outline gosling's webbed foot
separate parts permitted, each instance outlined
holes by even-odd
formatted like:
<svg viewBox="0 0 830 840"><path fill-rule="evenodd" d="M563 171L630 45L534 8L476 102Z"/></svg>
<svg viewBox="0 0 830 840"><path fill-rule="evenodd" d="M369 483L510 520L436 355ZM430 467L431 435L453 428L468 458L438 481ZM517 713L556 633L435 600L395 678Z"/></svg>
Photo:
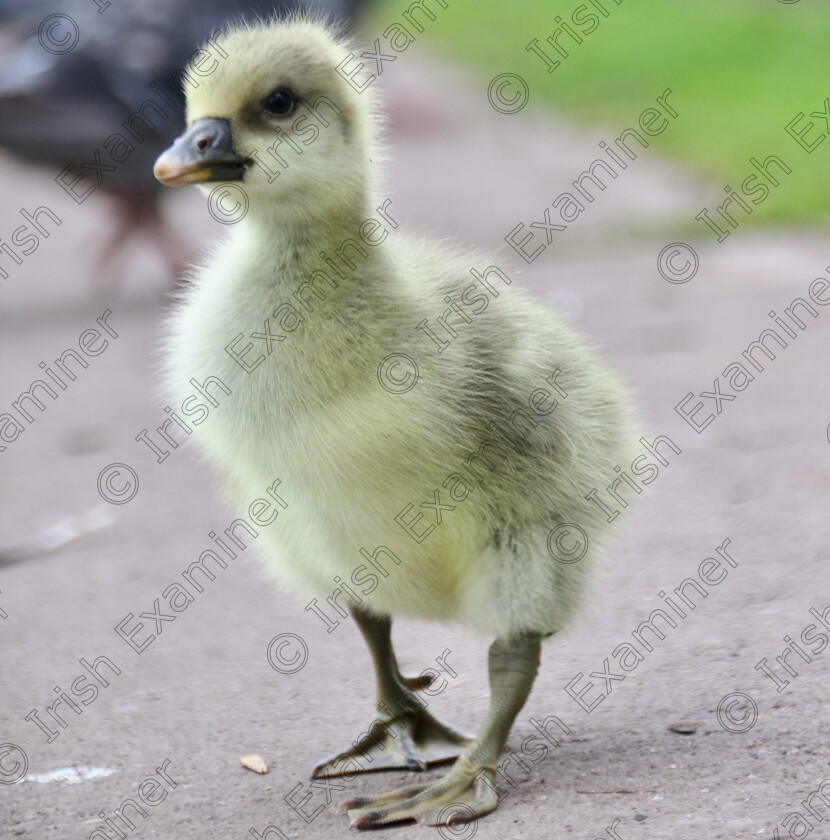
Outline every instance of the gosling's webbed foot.
<svg viewBox="0 0 830 840"><path fill-rule="evenodd" d="M363 829L412 820L429 825L447 825L474 820L492 812L497 807L498 799L495 783L495 770L488 767L475 769L453 769L444 777L432 783L403 787L378 796L358 797L341 803L337 810L347 810L351 827Z"/></svg>
<svg viewBox="0 0 830 840"><path fill-rule="evenodd" d="M471 738L442 723L419 705L392 719L376 719L370 726L348 749L329 757L318 764L312 772L312 778L328 777L391 769L425 770L430 765L456 759Z"/></svg>

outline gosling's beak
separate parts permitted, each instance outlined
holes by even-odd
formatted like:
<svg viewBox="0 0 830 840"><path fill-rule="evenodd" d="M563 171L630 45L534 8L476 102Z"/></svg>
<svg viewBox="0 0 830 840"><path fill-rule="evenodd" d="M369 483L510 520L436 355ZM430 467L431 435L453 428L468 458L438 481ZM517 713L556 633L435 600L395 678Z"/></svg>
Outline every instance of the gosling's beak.
<svg viewBox="0 0 830 840"><path fill-rule="evenodd" d="M173 145L161 154L154 164L154 175L164 185L173 186L197 182L224 181L240 181L249 162L235 151L232 144L230 124L227 120L218 118L202 118L194 121L186 131L174 141Z"/></svg>

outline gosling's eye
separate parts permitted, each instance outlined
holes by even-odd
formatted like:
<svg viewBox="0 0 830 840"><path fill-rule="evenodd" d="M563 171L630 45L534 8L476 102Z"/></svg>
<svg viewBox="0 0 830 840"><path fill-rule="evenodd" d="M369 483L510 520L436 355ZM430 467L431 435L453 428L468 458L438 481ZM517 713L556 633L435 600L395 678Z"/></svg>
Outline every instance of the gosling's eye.
<svg viewBox="0 0 830 840"><path fill-rule="evenodd" d="M279 116L284 116L290 113L294 109L295 101L293 94L288 89L277 89L268 96L263 105L264 110L272 114Z"/></svg>

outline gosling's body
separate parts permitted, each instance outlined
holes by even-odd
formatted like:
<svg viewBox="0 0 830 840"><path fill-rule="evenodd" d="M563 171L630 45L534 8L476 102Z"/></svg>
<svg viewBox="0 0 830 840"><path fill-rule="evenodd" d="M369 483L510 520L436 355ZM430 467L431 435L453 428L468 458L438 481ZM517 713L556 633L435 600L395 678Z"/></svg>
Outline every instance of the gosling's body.
<svg viewBox="0 0 830 840"><path fill-rule="evenodd" d="M188 380L218 376L233 393L212 389L222 403L192 437L227 479L231 502L243 509L277 476L289 506L276 525L261 532L266 564L308 598L332 595L338 576L375 612L465 623L488 635L557 630L570 615L607 526L602 512L583 497L625 458L626 427L617 381L582 340L552 313L505 284L495 271L484 277L499 297L469 273L472 266L482 275L491 263L410 237L386 224L387 238L362 256L347 250L360 265L336 290L318 282L324 301L309 293L300 296L314 309L308 313L293 295L312 273L278 232L266 245L240 226L195 278L174 318L168 357L178 390L176 405L194 390ZM547 548L548 533L559 523L577 523L589 536L588 553L576 564L556 562ZM378 366L389 354L402 354L417 363L418 381L407 393L390 393L379 384ZM447 318L458 337L453 338L432 320L473 283L490 300L481 314ZM371 554L383 545L400 559L385 579L360 554L361 547ZM353 238L368 212L343 225L332 246ZM451 344L442 351L417 325L424 319ZM265 318L283 341L250 338L252 332L263 333ZM228 344L248 367L265 357L249 374L225 348ZM445 511L419 507L422 502L433 504L436 488ZM414 507L399 520L411 525L409 534L395 519L410 502ZM482 456L465 462L488 439ZM347 608L352 600L347 594L337 599ZM271 316L282 306L282 325ZM286 303L304 318L298 324ZM528 405L532 393L542 412Z"/></svg>
<svg viewBox="0 0 830 840"><path fill-rule="evenodd" d="M308 600L338 593L337 603L351 611L370 648L377 676L379 729L317 766L315 776L386 767L418 768L458 756L451 772L440 781L346 803L354 825L365 827L413 818L448 824L453 803L462 819L482 815L496 808L495 762L536 675L541 638L561 628L576 606L608 529L606 517L584 496L615 479L614 466L630 463L630 434L624 390L617 377L583 339L549 310L518 291L500 261L406 233L392 202L378 198L372 178L378 124L369 91L359 95L335 72L348 48L317 23L296 21L233 31L224 43L230 59L188 97L188 131L156 164L157 177L169 184L238 177L249 199L250 209L194 275L171 319L165 356L171 404L178 405L193 391L190 381L217 377L231 393L212 388L220 404L190 436L223 478L230 503L243 512L277 477L287 506L257 540L268 568ZM443 725L412 700L394 657L389 636L392 615L460 623L497 638L490 649L491 711L474 740ZM334 106L318 124L318 134L273 178L257 163L274 132L284 135L296 103L320 103L323 96ZM366 557L376 555L383 572Z"/></svg>

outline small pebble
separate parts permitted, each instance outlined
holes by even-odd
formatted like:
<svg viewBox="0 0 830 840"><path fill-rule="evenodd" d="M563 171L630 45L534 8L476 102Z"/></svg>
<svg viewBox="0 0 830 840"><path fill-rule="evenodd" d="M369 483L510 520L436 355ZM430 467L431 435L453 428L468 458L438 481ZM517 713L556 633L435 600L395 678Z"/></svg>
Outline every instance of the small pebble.
<svg viewBox="0 0 830 840"><path fill-rule="evenodd" d="M693 734L697 731L698 723L696 722L680 722L669 726L669 730L678 734L688 735Z"/></svg>
<svg viewBox="0 0 830 840"><path fill-rule="evenodd" d="M262 774L268 773L268 767L263 758L258 755L253 754L241 757L240 761L243 767L257 773Z"/></svg>

